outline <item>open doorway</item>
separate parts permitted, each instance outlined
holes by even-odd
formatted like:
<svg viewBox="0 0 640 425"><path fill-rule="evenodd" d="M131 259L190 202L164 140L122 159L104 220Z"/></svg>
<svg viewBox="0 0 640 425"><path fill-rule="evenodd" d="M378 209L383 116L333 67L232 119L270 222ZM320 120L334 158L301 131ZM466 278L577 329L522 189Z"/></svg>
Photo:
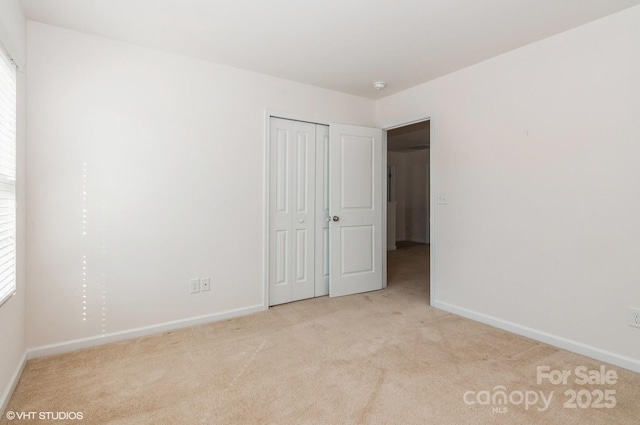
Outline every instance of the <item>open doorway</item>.
<svg viewBox="0 0 640 425"><path fill-rule="evenodd" d="M387 135L387 181L388 185L387 204L387 252L388 286L408 286L412 292L429 302L430 294L430 142L430 121L427 120L388 130Z"/></svg>

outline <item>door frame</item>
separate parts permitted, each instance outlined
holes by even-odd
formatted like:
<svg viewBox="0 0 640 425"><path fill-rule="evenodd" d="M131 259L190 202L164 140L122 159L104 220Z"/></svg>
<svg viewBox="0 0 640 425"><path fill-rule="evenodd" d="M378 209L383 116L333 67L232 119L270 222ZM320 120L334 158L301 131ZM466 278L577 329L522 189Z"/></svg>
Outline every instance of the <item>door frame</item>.
<svg viewBox="0 0 640 425"><path fill-rule="evenodd" d="M297 114L265 109L264 114L263 171L263 218L262 222L263 232L263 264L262 269L263 283L262 287L263 291L263 310L269 310L269 249L270 243L269 230L270 216L269 212L270 208L270 162L269 158L270 128L270 118L277 118L306 122L314 124L331 126L332 122L327 120ZM382 247L383 251L382 260L382 287L387 288L387 257L386 253L387 235L387 228L386 224L387 216L386 200L387 192L387 179L382 179L382 188L381 199L385 201L382 210ZM386 170L387 162L387 129L382 127L382 164L383 170Z"/></svg>
<svg viewBox="0 0 640 425"><path fill-rule="evenodd" d="M432 245L433 235L435 226L434 201L434 168L435 162L433 161L435 148L434 137L434 114L417 117L409 120L398 121L393 124L382 127L383 133L383 143L385 151L383 167L386 169L387 165L387 140L386 135L387 131L426 121L430 121L430 136L429 169L429 184L428 188L429 194L429 243L430 247L429 252L429 287L430 297L429 304L433 305L435 299L436 287L435 281L433 280L435 264L435 251ZM385 269L384 287L386 287L386 276L387 256L385 251L383 264ZM384 230L386 239L386 216L385 214Z"/></svg>

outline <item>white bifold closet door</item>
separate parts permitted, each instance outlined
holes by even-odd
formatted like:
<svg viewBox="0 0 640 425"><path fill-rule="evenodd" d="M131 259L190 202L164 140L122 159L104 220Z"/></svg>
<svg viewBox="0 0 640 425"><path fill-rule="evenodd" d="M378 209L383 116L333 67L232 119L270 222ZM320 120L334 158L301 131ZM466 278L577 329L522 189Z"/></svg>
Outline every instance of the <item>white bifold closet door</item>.
<svg viewBox="0 0 640 425"><path fill-rule="evenodd" d="M383 285L384 228L382 223L384 200L382 133L379 129L333 124L329 126L276 118L270 118L269 158L269 305L275 305L323 295L339 296L381 289Z"/></svg>
<svg viewBox="0 0 640 425"><path fill-rule="evenodd" d="M269 304L274 305L314 297L315 293L316 265L316 227L316 124L273 118L270 122L270 168L269 289Z"/></svg>

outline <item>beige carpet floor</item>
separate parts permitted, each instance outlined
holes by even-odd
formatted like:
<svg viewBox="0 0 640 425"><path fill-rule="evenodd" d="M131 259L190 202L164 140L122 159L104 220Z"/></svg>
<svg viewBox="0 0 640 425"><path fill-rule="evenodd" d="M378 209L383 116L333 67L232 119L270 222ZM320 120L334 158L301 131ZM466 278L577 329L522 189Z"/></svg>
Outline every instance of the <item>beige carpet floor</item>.
<svg viewBox="0 0 640 425"><path fill-rule="evenodd" d="M428 307L427 245L410 245L389 254L389 287L383 291L332 299L325 297L283 305L255 315L46 358L29 361L0 424L4 425L21 423L93 424L520 424L609 424L640 425L640 375L604 364L605 369L618 375L616 384L596 385L575 383L575 369L581 366L599 370L602 363ZM6 412L81 412L83 420L6 420ZM567 384L536 383L536 367L573 371ZM492 397L503 389L510 397L504 405ZM576 391L576 408L564 407L571 402L571 391ZM540 393L550 401L545 411ZM525 407L523 396L531 403Z"/></svg>

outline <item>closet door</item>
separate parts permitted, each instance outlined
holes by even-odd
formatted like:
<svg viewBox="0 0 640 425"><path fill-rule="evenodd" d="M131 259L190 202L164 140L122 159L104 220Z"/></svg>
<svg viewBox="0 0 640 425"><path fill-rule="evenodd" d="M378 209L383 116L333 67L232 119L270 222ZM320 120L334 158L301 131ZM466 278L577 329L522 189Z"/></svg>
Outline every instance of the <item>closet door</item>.
<svg viewBox="0 0 640 425"><path fill-rule="evenodd" d="M330 296L340 296L381 289L383 285L383 256L386 251L383 242L383 207L386 208L386 200L383 196L383 183L382 160L383 156L382 131L378 129L337 124L331 124L330 129L330 278Z"/></svg>
<svg viewBox="0 0 640 425"><path fill-rule="evenodd" d="M329 294L329 186L329 126L323 125L316 125L316 223L315 264L316 268L315 285L315 297L324 296Z"/></svg>
<svg viewBox="0 0 640 425"><path fill-rule="evenodd" d="M270 195L269 228L269 304L274 305L314 297L315 265L315 179L315 152L316 129L314 124L275 118L271 118L269 156L270 163L269 190Z"/></svg>

